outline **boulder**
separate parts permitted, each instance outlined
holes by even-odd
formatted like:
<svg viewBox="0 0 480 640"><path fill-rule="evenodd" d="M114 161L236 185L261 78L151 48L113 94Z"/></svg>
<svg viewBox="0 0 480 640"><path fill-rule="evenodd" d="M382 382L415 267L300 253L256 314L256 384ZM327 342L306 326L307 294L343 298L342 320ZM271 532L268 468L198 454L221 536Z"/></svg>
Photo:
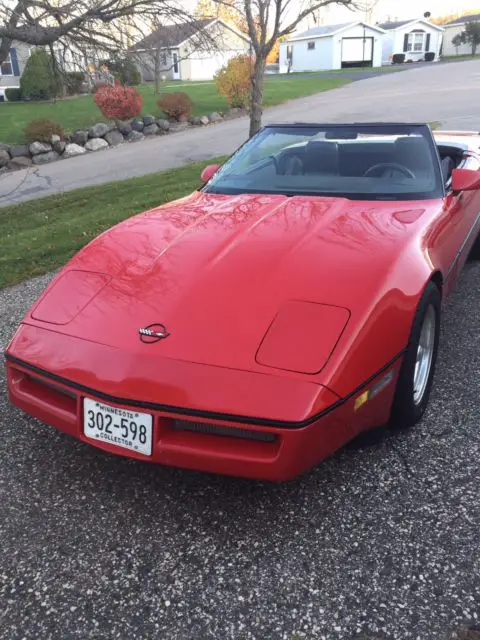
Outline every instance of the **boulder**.
<svg viewBox="0 0 480 640"><path fill-rule="evenodd" d="M123 143L124 142L124 138L122 134L119 130L112 130L106 134L105 139L111 147L112 146L116 146Z"/></svg>
<svg viewBox="0 0 480 640"><path fill-rule="evenodd" d="M65 140L64 142L59 136L52 136L52 142L53 150L59 154L61 155L64 151L66 146ZM53 139L54 137L59 139L54 141Z"/></svg>
<svg viewBox="0 0 480 640"><path fill-rule="evenodd" d="M109 145L107 141L102 138L92 138L86 143L85 147L88 151L95 152L103 149L108 148Z"/></svg>
<svg viewBox="0 0 480 640"><path fill-rule="evenodd" d="M33 164L43 164L52 162L58 160L60 156L57 152L53 151L48 151L50 152L36 154L33 158Z"/></svg>
<svg viewBox="0 0 480 640"><path fill-rule="evenodd" d="M221 119L219 114L216 112L211 112L213 113L209 114L208 118L210 122L215 122Z"/></svg>
<svg viewBox="0 0 480 640"><path fill-rule="evenodd" d="M104 123L97 123L90 128L88 134L91 139L102 138L109 132L109 125Z"/></svg>
<svg viewBox="0 0 480 640"><path fill-rule="evenodd" d="M74 143L69 143L71 144L67 144L64 152L63 155L64 158L69 158L84 154L86 153L86 149L82 146Z"/></svg>
<svg viewBox="0 0 480 640"><path fill-rule="evenodd" d="M10 160L10 156L8 152L5 150L0 150L0 167L8 166L7 165Z"/></svg>
<svg viewBox="0 0 480 640"><path fill-rule="evenodd" d="M156 119L154 116L150 115L145 115L143 118L143 122L145 126L148 126L155 123Z"/></svg>
<svg viewBox="0 0 480 640"><path fill-rule="evenodd" d="M71 142L77 145L81 145L84 146L88 140L88 131L81 130L77 130L72 134L71 138Z"/></svg>
<svg viewBox="0 0 480 640"><path fill-rule="evenodd" d="M16 170L30 167L32 164L32 159L27 156L14 156L8 165L8 168L12 170Z"/></svg>
<svg viewBox="0 0 480 640"><path fill-rule="evenodd" d="M195 126L197 126L202 125L201 118L199 117L195 117L190 119L190 123Z"/></svg>
<svg viewBox="0 0 480 640"><path fill-rule="evenodd" d="M6 144L2 143L0 143L0 151L6 151L8 153L10 150L10 146Z"/></svg>
<svg viewBox="0 0 480 640"><path fill-rule="evenodd" d="M131 126L133 131L142 132L144 128L144 124L143 120L139 119L135 119L131 122Z"/></svg>
<svg viewBox="0 0 480 640"><path fill-rule="evenodd" d="M208 116L204 116L206 115L200 117L200 123L203 125L208 125L210 121L208 117Z"/></svg>
<svg viewBox="0 0 480 640"><path fill-rule="evenodd" d="M160 128L164 131L168 131L170 128L170 123L168 120L164 119L160 119L156 121L159 128Z"/></svg>
<svg viewBox="0 0 480 640"><path fill-rule="evenodd" d="M33 156L40 154L44 154L52 151L52 147L49 143L40 142L36 141L38 142L33 142L29 147L30 154Z"/></svg>
<svg viewBox="0 0 480 640"><path fill-rule="evenodd" d="M135 142L141 140L145 137L143 133L135 130L133 130L126 136L126 140L130 142Z"/></svg>
<svg viewBox="0 0 480 640"><path fill-rule="evenodd" d="M188 128L192 125L187 121L183 121L181 122L176 122L171 124L170 129L171 133L182 131Z"/></svg>
<svg viewBox="0 0 480 640"><path fill-rule="evenodd" d="M236 117L240 116L244 114L244 111L240 108L236 107L232 107L226 112L227 117Z"/></svg>
<svg viewBox="0 0 480 640"><path fill-rule="evenodd" d="M157 133L158 129L158 128L157 124L154 123L144 127L143 134L147 136L150 135L154 135Z"/></svg>
<svg viewBox="0 0 480 640"><path fill-rule="evenodd" d="M125 136L126 136L132 131L132 127L130 122L124 121L126 122L121 121L117 123L117 127L120 132Z"/></svg>
<svg viewBox="0 0 480 640"><path fill-rule="evenodd" d="M29 155L29 151L27 146L25 145L18 145L10 148L10 154L12 158L19 157L24 157Z"/></svg>

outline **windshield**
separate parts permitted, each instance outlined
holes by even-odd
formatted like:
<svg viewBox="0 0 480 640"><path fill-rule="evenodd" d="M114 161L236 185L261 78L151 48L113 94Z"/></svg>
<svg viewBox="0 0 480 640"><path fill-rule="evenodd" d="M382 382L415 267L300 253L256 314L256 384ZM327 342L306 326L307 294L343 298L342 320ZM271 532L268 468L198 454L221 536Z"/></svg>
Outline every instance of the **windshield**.
<svg viewBox="0 0 480 640"><path fill-rule="evenodd" d="M257 193L275 193L289 195L312 195L342 197L353 199L392 200L430 199L444 196L438 156L429 127L425 125L288 125L265 127L237 151L215 175L204 189L208 192L224 194Z"/></svg>

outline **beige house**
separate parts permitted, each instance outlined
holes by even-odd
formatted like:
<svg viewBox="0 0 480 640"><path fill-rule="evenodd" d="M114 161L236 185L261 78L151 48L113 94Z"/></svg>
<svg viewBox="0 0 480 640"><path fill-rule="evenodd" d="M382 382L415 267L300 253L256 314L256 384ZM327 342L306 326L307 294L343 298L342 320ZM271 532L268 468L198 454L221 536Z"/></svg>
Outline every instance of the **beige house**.
<svg viewBox="0 0 480 640"><path fill-rule="evenodd" d="M0 102L5 101L5 89L10 88L18 88L20 85L20 78L23 73L26 63L30 55L31 50L29 45L14 41L10 49L8 57L0 67Z"/></svg>
<svg viewBox="0 0 480 640"><path fill-rule="evenodd" d="M480 22L480 14L476 14L474 15L464 16L456 20L444 25L445 32L442 50L442 55L446 56L465 55L471 54L471 45L467 44L463 44L457 47L456 48L452 42L454 37L461 34L464 30L467 22Z"/></svg>
<svg viewBox="0 0 480 640"><path fill-rule="evenodd" d="M213 18L197 20L183 25L167 25L149 35L131 49L130 53L139 67L143 81L154 81L156 76L163 76L171 80L211 80L217 71L227 63L229 59L238 55L250 52L250 42L247 36L222 20Z"/></svg>

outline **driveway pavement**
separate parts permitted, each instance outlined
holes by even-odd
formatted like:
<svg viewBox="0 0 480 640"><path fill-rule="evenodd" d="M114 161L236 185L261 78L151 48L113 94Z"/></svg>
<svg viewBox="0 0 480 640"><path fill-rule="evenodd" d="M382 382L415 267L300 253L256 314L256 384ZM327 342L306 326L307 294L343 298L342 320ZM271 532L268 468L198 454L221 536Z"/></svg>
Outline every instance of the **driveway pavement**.
<svg viewBox="0 0 480 640"><path fill-rule="evenodd" d="M228 640L447 640L456 626L480 624L480 335L479 331L480 263L468 265L444 316L442 345L430 409L422 423L410 431L388 436L371 448L347 448L299 479L279 486L152 466L107 455L44 426L8 405L0 366L0 542L0 639L5 640L111 639ZM46 276L0 292L0 339L6 342L24 312L49 280Z"/></svg>
<svg viewBox="0 0 480 640"><path fill-rule="evenodd" d="M264 116L264 122L293 121L439 121L447 128L480 129L480 60L423 66L403 72L390 73L353 83L342 88L289 102L266 110ZM247 118L240 118L208 127L191 129L177 134L122 146L114 149L43 166L30 170L6 174L0 178L0 206L90 185L142 175L229 153L246 139L248 128Z"/></svg>

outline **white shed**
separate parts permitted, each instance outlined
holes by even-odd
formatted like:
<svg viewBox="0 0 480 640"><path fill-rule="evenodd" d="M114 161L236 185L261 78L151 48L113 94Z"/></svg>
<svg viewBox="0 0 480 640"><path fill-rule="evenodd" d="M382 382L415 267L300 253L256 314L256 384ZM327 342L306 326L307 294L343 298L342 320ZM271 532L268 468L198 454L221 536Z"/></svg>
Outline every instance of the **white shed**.
<svg viewBox="0 0 480 640"><path fill-rule="evenodd" d="M361 22L350 22L352 23L320 26L301 33L292 35L288 41L280 44L279 69L280 73L328 70L332 70L350 67L379 67L382 63L382 40L384 33L382 28Z"/></svg>
<svg viewBox="0 0 480 640"><path fill-rule="evenodd" d="M474 15L464 16L447 24L443 25L445 30L444 34L442 52L442 56L470 55L472 51L470 44L463 44L456 48L452 43L452 41L456 35L460 35L464 30L467 22L480 22L480 14L476 14Z"/></svg>
<svg viewBox="0 0 480 640"><path fill-rule="evenodd" d="M385 35L383 41L383 53L382 60L384 65L391 64L393 54L406 54L405 62L416 62L425 60L426 53L432 52L434 55L434 60L438 61L441 48L444 29L423 19L416 19L406 21L381 23L378 26L385 30Z"/></svg>

